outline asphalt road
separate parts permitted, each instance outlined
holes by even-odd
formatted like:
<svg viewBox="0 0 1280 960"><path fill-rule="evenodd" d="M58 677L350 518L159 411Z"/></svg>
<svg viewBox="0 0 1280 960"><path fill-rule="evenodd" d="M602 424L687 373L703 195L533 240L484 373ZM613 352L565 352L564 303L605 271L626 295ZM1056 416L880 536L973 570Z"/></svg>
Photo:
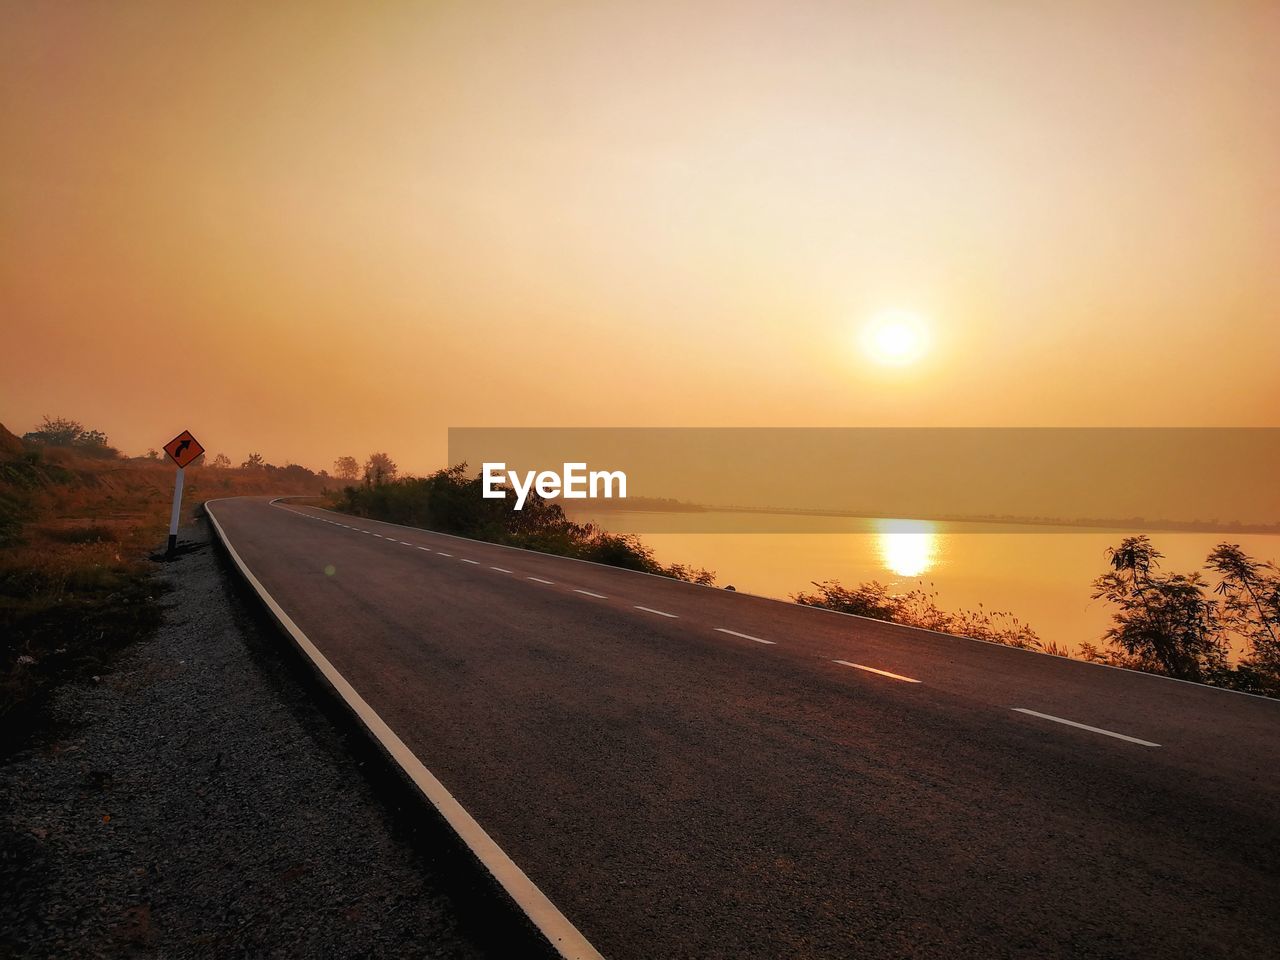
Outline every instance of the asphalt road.
<svg viewBox="0 0 1280 960"><path fill-rule="evenodd" d="M317 510L244 498L210 504L231 544L277 602L441 782L601 953L610 958L903 957L1275 957L1280 941L1280 703Z"/></svg>

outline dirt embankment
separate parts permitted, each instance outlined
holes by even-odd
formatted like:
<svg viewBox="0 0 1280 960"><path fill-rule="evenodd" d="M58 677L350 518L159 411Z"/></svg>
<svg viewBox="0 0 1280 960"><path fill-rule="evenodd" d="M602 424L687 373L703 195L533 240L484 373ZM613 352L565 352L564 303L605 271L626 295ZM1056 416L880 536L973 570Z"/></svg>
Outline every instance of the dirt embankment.
<svg viewBox="0 0 1280 960"><path fill-rule="evenodd" d="M322 705L326 700L300 669L285 640L235 588L201 528L182 531L194 548L155 575L163 587L158 629L97 676L64 683L50 699L53 725L0 766L0 956L357 957L540 957L542 953L492 889L451 845L447 831L387 785L374 752Z"/></svg>
<svg viewBox="0 0 1280 960"><path fill-rule="evenodd" d="M17 746L40 722L39 707L54 687L70 678L97 674L122 649L148 635L159 621L157 599L165 588L154 579L155 565L145 559L164 542L174 482L174 466L158 461L90 457L73 450L25 443L0 425L0 756ZM184 516L188 518L204 499L251 494L319 493L323 480L297 468L282 470L222 470L201 466L187 469Z"/></svg>

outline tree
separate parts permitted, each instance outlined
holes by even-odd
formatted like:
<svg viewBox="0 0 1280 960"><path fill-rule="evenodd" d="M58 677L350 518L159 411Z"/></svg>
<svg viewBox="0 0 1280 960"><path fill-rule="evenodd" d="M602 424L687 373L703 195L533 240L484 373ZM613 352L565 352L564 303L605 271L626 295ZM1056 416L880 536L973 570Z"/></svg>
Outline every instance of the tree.
<svg viewBox="0 0 1280 960"><path fill-rule="evenodd" d="M218 469L228 469L232 467L232 463L229 457L222 453L219 453L212 459L211 466Z"/></svg>
<svg viewBox="0 0 1280 960"><path fill-rule="evenodd" d="M25 434L22 439L54 446L70 446L85 432L82 424L68 418L60 417L52 418L45 414L42 424L38 429Z"/></svg>
<svg viewBox="0 0 1280 960"><path fill-rule="evenodd" d="M1093 598L1106 600L1118 607L1104 640L1131 658L1125 664L1182 679L1200 681L1226 668L1227 646L1217 605L1204 591L1205 584L1199 574L1157 574L1162 555L1144 535L1125 538L1118 547L1107 550L1112 570L1094 580ZM1094 649L1086 654L1095 659L1114 660Z"/></svg>
<svg viewBox="0 0 1280 960"><path fill-rule="evenodd" d="M119 456L119 451L108 445L108 436L101 430L86 430L80 422L62 417L52 418L46 415L40 427L24 435L23 440L51 446L75 448L79 452L85 455L98 458L113 458Z"/></svg>
<svg viewBox="0 0 1280 960"><path fill-rule="evenodd" d="M1227 626L1246 641L1248 655L1245 664L1272 677L1280 677L1280 572L1274 564L1254 561L1236 544L1220 543L1206 560L1206 568L1215 571L1220 579L1215 591L1222 599L1222 619Z"/></svg>
<svg viewBox="0 0 1280 960"><path fill-rule="evenodd" d="M354 481L358 479L360 470L359 462L352 456L341 456L333 463L334 471L333 475L336 479L348 481Z"/></svg>
<svg viewBox="0 0 1280 960"><path fill-rule="evenodd" d="M397 466L386 452L371 453L364 467L365 482L376 486L394 480L398 470Z"/></svg>
<svg viewBox="0 0 1280 960"><path fill-rule="evenodd" d="M258 453L255 452L250 454L246 460L241 465L241 469L263 469L265 465L264 458Z"/></svg>
<svg viewBox="0 0 1280 960"><path fill-rule="evenodd" d="M154 460L159 460L160 456L159 451L153 448L149 448L145 456L147 459Z"/></svg>

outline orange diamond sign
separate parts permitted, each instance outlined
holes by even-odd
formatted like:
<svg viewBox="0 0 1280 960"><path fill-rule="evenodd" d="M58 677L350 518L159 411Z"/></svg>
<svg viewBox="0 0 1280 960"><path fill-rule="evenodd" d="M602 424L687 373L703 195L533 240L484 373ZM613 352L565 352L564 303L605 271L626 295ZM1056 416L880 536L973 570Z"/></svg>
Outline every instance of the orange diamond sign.
<svg viewBox="0 0 1280 960"><path fill-rule="evenodd" d="M184 468L196 460L200 455L204 453L204 449L189 431L184 431L164 446L165 453L176 463L179 468Z"/></svg>

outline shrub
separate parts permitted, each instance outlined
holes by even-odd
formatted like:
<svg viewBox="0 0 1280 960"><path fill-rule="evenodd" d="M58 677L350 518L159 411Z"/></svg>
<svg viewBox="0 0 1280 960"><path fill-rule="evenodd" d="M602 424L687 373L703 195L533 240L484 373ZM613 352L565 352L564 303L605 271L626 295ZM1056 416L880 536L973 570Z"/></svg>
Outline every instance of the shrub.
<svg viewBox="0 0 1280 960"><path fill-rule="evenodd" d="M836 581L814 582L816 593L795 593L791 599L797 603L934 631L1027 649L1044 649L1044 645L1031 627L1005 611L967 610L951 612L938 606L936 593L918 588L902 593L892 593L886 585L874 580L849 588ZM1061 648L1055 647L1050 652L1061 654Z"/></svg>
<svg viewBox="0 0 1280 960"><path fill-rule="evenodd" d="M385 471L361 485L347 485L331 499L335 508L346 513L630 569L708 585L714 584L714 573L678 564L664 566L638 537L626 534L613 534L594 525L571 522L559 504L530 492L522 510L513 510L514 494L509 489L503 499L482 497L482 479L467 476L466 464L459 464L421 478L411 477L389 478Z"/></svg>
<svg viewBox="0 0 1280 960"><path fill-rule="evenodd" d="M1084 644L1083 657L1092 661L1252 692L1280 695L1280 575L1274 564L1254 561L1235 544L1219 544L1206 560L1205 568L1218 574L1218 583L1211 596L1199 572L1160 574L1162 555L1146 536L1133 536L1107 551L1112 569L1095 580L1093 597L1106 599L1116 606L1112 626L1104 636L1105 648ZM1234 640L1245 653L1236 667L1227 662Z"/></svg>

